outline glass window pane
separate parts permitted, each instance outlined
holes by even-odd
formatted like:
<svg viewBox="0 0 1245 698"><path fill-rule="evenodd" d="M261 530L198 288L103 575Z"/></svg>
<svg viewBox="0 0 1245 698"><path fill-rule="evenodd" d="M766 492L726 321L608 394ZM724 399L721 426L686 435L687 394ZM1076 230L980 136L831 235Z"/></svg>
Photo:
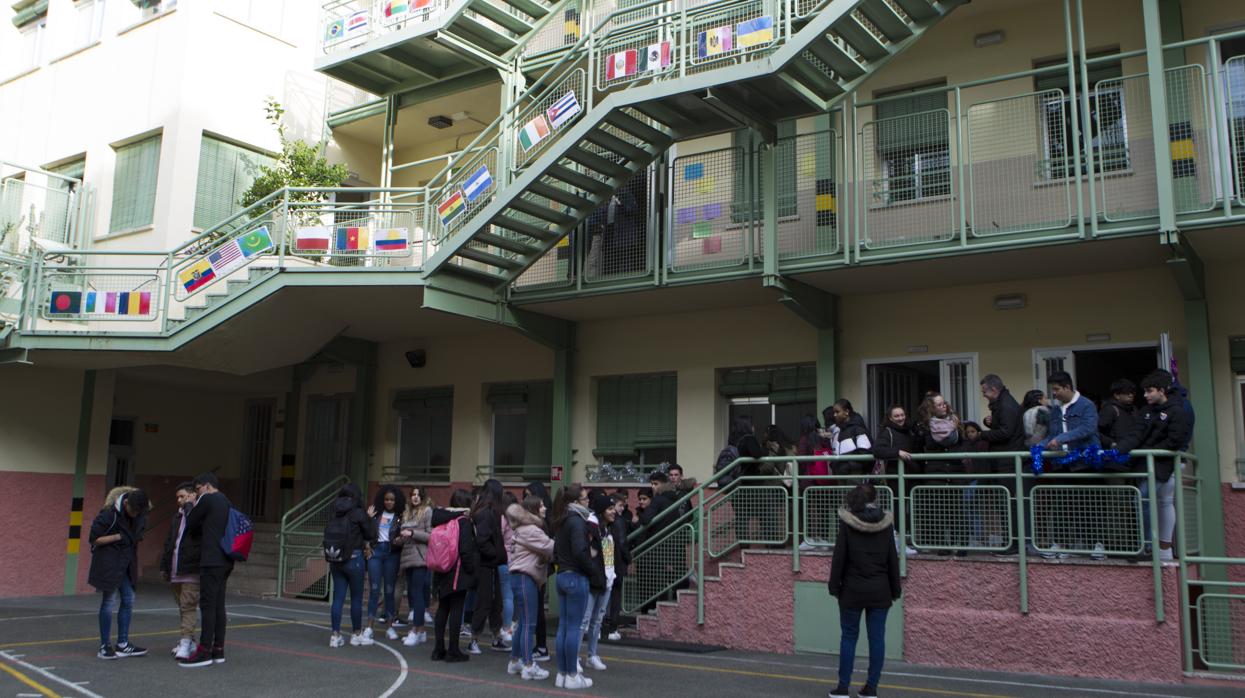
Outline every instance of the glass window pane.
<svg viewBox="0 0 1245 698"><path fill-rule="evenodd" d="M525 463L527 426L527 414L526 409L508 409L495 412L493 422L493 465L519 465Z"/></svg>

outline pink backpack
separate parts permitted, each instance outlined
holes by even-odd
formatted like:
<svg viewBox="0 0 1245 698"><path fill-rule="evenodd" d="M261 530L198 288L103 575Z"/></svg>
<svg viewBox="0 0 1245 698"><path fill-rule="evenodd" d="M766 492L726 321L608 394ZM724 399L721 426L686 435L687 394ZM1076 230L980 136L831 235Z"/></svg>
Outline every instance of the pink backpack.
<svg viewBox="0 0 1245 698"><path fill-rule="evenodd" d="M465 520L466 516L461 516L433 529L430 535L427 547L426 561L428 568L437 573L447 573L456 570L460 563L459 553L460 523Z"/></svg>

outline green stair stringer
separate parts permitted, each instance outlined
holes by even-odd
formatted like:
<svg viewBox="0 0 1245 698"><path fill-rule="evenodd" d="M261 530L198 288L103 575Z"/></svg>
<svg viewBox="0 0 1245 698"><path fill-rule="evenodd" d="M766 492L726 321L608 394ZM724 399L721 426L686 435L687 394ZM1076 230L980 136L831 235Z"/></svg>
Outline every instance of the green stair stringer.
<svg viewBox="0 0 1245 698"><path fill-rule="evenodd" d="M777 120L777 114L757 110L745 102L768 103L767 90L786 88L811 113L824 112L920 37L964 0L896 0L907 18L899 16L885 0L830 0L804 18L792 19L792 35L770 53L751 60L672 79L654 80L609 93L569 127L555 132L544 153L503 186L458 229L444 237L423 269L430 286L449 276L464 280L478 289L464 294L483 300L502 292L614 193L635 173L649 165L676 140L696 135L697 115L687 111L687 96L695 96L708 112L731 114L737 128L764 119ZM535 101L585 63L588 36L519 99ZM504 150L519 126L505 113L486 132L497 131L497 145ZM446 170L464 166L456 160ZM551 202L562 204L560 211L549 206ZM786 111L781 117L803 116ZM867 30L861 16L874 27Z"/></svg>

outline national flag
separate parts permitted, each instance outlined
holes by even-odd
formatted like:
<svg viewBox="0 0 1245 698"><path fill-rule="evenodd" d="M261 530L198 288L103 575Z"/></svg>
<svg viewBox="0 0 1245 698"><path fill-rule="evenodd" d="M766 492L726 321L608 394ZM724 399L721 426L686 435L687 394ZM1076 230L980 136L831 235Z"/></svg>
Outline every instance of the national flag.
<svg viewBox="0 0 1245 698"><path fill-rule="evenodd" d="M215 280L215 272L208 259L202 259L178 273L178 278L187 293L192 293L209 284Z"/></svg>
<svg viewBox="0 0 1245 698"><path fill-rule="evenodd" d="M348 16L345 23L346 33L350 35L361 33L367 30L368 26L368 10L361 10L355 12Z"/></svg>
<svg viewBox="0 0 1245 698"><path fill-rule="evenodd" d="M732 26L722 26L698 33L698 58L703 59L723 54L733 50Z"/></svg>
<svg viewBox="0 0 1245 698"><path fill-rule="evenodd" d="M671 45L668 40L649 46L645 51L641 52L638 61L637 72L656 72L664 70L671 65Z"/></svg>
<svg viewBox="0 0 1245 698"><path fill-rule="evenodd" d="M387 0L384 4L384 17L390 18L396 15L405 14L409 8L407 0Z"/></svg>
<svg viewBox="0 0 1245 698"><path fill-rule="evenodd" d="M563 23L564 31L564 43L569 44L573 44L579 40L580 36L580 18L578 9L574 8L569 8L564 11L564 19Z"/></svg>
<svg viewBox="0 0 1245 698"><path fill-rule="evenodd" d="M459 190L452 195L438 206L438 213L443 224L447 226L456 218L465 211L465 201L464 203L462 192Z"/></svg>
<svg viewBox="0 0 1245 698"><path fill-rule="evenodd" d="M345 29L345 20L340 18L331 21L325 26L324 43L330 43L339 39L344 35Z"/></svg>
<svg viewBox="0 0 1245 698"><path fill-rule="evenodd" d="M96 308L98 299L98 293L93 291L85 293L82 309L83 314L88 314L98 312Z"/></svg>
<svg viewBox="0 0 1245 698"><path fill-rule="evenodd" d="M487 166L483 164L477 171L467 178L462 187L462 191L468 202L474 202L488 190L494 184Z"/></svg>
<svg viewBox="0 0 1245 698"><path fill-rule="evenodd" d="M331 231L328 226L316 226L295 229L295 252L312 251L327 251L329 247Z"/></svg>
<svg viewBox="0 0 1245 698"><path fill-rule="evenodd" d="M617 80L637 73L637 51L634 49L630 49L606 56L606 76L607 80Z"/></svg>
<svg viewBox="0 0 1245 698"><path fill-rule="evenodd" d="M557 100L546 112L548 117L549 122L554 129L558 128L572 119L580 113L581 109L576 97L574 90L570 90L562 97Z"/></svg>
<svg viewBox="0 0 1245 698"><path fill-rule="evenodd" d="M115 314L117 311L118 292L109 292L105 294L105 303L103 311L108 314Z"/></svg>
<svg viewBox="0 0 1245 698"><path fill-rule="evenodd" d="M149 315L150 309L151 292L128 292L121 294L121 303L119 303L118 314L127 315Z"/></svg>
<svg viewBox="0 0 1245 698"><path fill-rule="evenodd" d="M377 231L374 242L375 250L380 251L390 252L399 251L406 251L408 248L408 228L391 228Z"/></svg>
<svg viewBox="0 0 1245 698"><path fill-rule="evenodd" d="M369 243L369 228L353 226L351 227L340 227L336 229L335 249L341 251L352 251L367 250Z"/></svg>
<svg viewBox="0 0 1245 698"><path fill-rule="evenodd" d="M543 115L539 115L527 123L519 133L519 142L525 152L529 151L533 148L550 133L550 129Z"/></svg>
<svg viewBox="0 0 1245 698"><path fill-rule="evenodd" d="M774 38L773 25L773 18L767 15L759 17L740 23L736 27L737 43L740 48L747 48L772 42Z"/></svg>
<svg viewBox="0 0 1245 698"><path fill-rule="evenodd" d="M49 314L81 314L82 291L53 291L50 296L49 309Z"/></svg>
<svg viewBox="0 0 1245 698"><path fill-rule="evenodd" d="M243 254L236 240L230 240L220 247L215 251L208 255L207 260L213 269L218 273L223 275L234 268L238 266L243 262L244 258Z"/></svg>
<svg viewBox="0 0 1245 698"><path fill-rule="evenodd" d="M239 246L244 257L249 258L259 253L268 250L274 246L266 226L262 226L254 230L238 239Z"/></svg>

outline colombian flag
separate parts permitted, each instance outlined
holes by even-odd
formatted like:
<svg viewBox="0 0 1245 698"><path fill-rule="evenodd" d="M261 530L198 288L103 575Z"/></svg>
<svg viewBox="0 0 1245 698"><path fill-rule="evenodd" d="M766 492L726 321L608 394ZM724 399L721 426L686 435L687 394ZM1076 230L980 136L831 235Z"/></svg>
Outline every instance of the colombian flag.
<svg viewBox="0 0 1245 698"><path fill-rule="evenodd" d="M405 251L408 245L406 228L392 228L378 231L374 244L377 251Z"/></svg>

